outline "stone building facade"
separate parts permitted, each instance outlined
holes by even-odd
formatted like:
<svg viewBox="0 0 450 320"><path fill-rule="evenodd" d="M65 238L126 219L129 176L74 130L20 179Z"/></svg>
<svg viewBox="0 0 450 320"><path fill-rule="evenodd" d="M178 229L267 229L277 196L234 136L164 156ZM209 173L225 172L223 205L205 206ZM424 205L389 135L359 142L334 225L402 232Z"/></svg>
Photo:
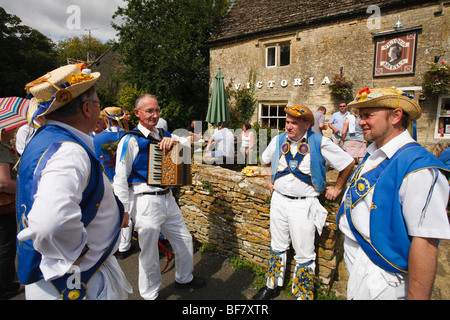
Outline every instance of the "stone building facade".
<svg viewBox="0 0 450 320"><path fill-rule="evenodd" d="M210 55L211 89L214 83L214 76L219 68L225 75L225 83L230 83L235 90L248 85L250 71L256 72L255 93L258 104L252 122L284 128L282 108L287 105L304 104L315 110L320 104L327 108L326 121L337 108L339 101L331 95L328 83L335 75L342 72L354 82L353 97L363 88L391 86L404 90L420 102L424 113L417 123L418 141L427 146L450 139L450 128L442 137L438 134L439 114L445 114L445 103L450 110L450 96L427 95L422 88L423 76L429 68L428 62L450 60L450 28L449 23L450 1L404 1L400 0L382 1L318 1L312 0L304 1L284 0L280 1L240 0L232 6L223 23L222 28L210 38ZM374 75L375 42L386 35L394 37L402 32L416 35L416 47L411 46L413 67L409 73L384 76ZM404 26L396 30L393 26L400 21ZM325 135L332 134L330 129Z"/></svg>

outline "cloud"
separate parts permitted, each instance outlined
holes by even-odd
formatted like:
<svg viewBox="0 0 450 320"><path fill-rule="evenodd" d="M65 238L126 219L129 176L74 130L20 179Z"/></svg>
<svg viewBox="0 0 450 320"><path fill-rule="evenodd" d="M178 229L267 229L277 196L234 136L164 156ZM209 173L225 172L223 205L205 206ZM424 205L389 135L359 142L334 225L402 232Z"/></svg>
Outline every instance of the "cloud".
<svg viewBox="0 0 450 320"><path fill-rule="evenodd" d="M96 38L103 42L113 39L117 39L116 34L116 30L110 25L113 21L112 17L119 6L124 7L127 3L123 0L16 0L0 0L0 7L3 7L7 13L16 15L22 20L22 24L34 28L56 42L63 39L78 36L87 35L91 31L91 36ZM120 24L120 20L115 18L114 22Z"/></svg>

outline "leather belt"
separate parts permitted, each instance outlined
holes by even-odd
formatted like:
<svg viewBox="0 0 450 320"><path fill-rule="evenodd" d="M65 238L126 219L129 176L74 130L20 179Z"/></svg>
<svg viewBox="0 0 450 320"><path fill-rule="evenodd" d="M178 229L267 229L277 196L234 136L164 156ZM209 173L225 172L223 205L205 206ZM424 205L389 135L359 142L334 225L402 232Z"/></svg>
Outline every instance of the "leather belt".
<svg viewBox="0 0 450 320"><path fill-rule="evenodd" d="M170 192L170 188L168 188L162 191L147 192L139 193L142 195L164 195Z"/></svg>
<svg viewBox="0 0 450 320"><path fill-rule="evenodd" d="M289 199L293 200L297 200L301 199L302 200L308 198L306 197L295 197L287 195L285 195L277 191L279 194Z"/></svg>

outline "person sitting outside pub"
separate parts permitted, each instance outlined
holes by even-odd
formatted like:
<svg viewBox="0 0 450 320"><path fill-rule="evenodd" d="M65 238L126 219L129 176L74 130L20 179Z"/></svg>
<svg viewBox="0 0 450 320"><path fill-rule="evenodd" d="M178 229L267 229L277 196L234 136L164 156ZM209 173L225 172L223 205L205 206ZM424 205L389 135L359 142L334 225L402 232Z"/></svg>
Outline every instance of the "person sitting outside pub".
<svg viewBox="0 0 450 320"><path fill-rule="evenodd" d="M207 147L206 146L205 160L207 163L214 162L221 164L225 162L229 164L233 163L234 159L234 144L235 140L234 135L228 128L228 122L221 122L218 129L214 132L213 136L209 139Z"/></svg>

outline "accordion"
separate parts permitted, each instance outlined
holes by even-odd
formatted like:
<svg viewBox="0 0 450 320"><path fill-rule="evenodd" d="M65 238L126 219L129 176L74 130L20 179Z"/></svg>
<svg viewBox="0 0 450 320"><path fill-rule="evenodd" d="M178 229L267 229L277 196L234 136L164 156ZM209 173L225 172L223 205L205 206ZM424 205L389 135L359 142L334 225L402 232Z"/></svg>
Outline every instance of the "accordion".
<svg viewBox="0 0 450 320"><path fill-rule="evenodd" d="M151 185L176 186L181 185L192 185L192 180L190 151L184 150L182 146L177 142L175 142L171 149L167 152L163 152L157 144L149 144L148 171L147 183Z"/></svg>

